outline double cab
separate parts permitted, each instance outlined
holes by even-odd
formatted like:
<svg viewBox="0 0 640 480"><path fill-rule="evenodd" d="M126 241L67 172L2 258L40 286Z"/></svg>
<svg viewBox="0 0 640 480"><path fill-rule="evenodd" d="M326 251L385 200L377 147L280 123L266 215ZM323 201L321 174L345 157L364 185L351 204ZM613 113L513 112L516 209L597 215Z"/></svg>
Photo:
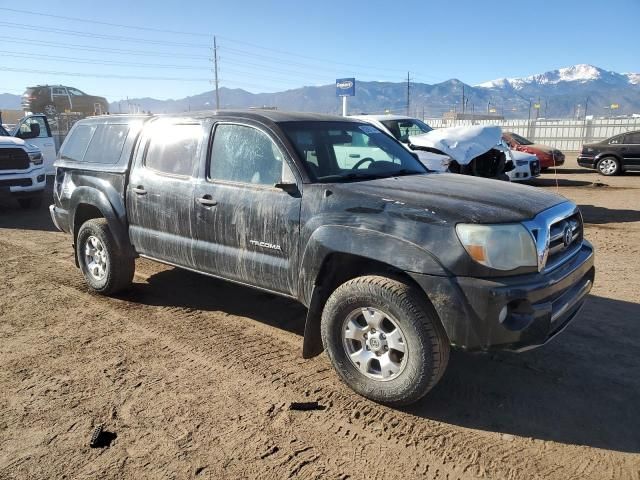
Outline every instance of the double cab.
<svg viewBox="0 0 640 480"><path fill-rule="evenodd" d="M544 344L576 317L594 280L593 248L583 235L583 221L578 207L563 197L531 187L454 174L428 172L415 155L390 135L361 120L322 115L264 111L222 111L164 116L101 116L77 122L59 151L51 215L56 226L71 235L76 261L90 289L108 295L130 286L138 256L295 299L308 307L302 351L305 359L325 351L340 377L355 391L378 402L394 405L412 403L426 394L444 374L451 346L476 352L497 349L524 350ZM358 147L358 158L343 155L352 147Z"/></svg>

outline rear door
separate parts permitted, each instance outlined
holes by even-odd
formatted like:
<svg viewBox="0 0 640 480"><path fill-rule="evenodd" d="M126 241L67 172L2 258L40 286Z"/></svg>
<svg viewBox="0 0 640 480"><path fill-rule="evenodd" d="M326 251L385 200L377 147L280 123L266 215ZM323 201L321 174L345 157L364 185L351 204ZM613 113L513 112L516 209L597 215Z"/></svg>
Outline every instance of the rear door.
<svg viewBox="0 0 640 480"><path fill-rule="evenodd" d="M194 212L194 178L203 154L205 133L200 122L189 120L168 120L160 119L146 126L138 145L127 188L126 200L128 212L130 237L137 253L180 266L195 268L192 245L193 240L192 219Z"/></svg>
<svg viewBox="0 0 640 480"><path fill-rule="evenodd" d="M622 155L625 160L625 167L631 170L640 170L640 132L631 132L624 135L623 145L621 145Z"/></svg>
<svg viewBox="0 0 640 480"><path fill-rule="evenodd" d="M289 158L283 145L275 133L259 124L221 121L214 125L209 157L195 192L195 215L197 240L195 250L195 257L200 269L214 275L289 295L296 295L297 281L301 194L301 184L293 175ZM288 191L275 186L283 183L298 184Z"/></svg>
<svg viewBox="0 0 640 480"><path fill-rule="evenodd" d="M65 87L51 87L51 95L52 103L55 108L55 113L63 113L67 111L71 111L72 107L69 96ZM54 115L53 110L45 108L44 114L45 113L50 116Z"/></svg>

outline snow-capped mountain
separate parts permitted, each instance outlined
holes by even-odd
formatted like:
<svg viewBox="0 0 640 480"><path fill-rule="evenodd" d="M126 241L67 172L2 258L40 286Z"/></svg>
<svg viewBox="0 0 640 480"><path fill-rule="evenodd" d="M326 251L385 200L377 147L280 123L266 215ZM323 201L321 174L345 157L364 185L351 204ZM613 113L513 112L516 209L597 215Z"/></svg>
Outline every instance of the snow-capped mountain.
<svg viewBox="0 0 640 480"><path fill-rule="evenodd" d="M486 82L476 85L476 87L492 89L509 88L516 90L522 90L528 87L567 84L585 84L593 82L599 82L603 84L619 86L640 84L640 74L636 73L620 73L609 71L587 64L579 64L572 66L558 69L525 77L513 78L502 78Z"/></svg>
<svg viewBox="0 0 640 480"><path fill-rule="evenodd" d="M616 73L590 65L581 64L520 78L503 78L472 87L455 78L437 84L411 83L411 115L441 117L443 113L453 110L461 111L463 92L467 112L483 113L491 110L510 118L528 118L532 113L532 104L539 104L537 115L549 118L575 118L579 113L583 115L586 105L588 114L604 115L613 113L612 104L619 105L614 114L621 115L640 113L640 73ZM340 99L335 96L335 85L329 84L321 86L307 86L280 92L255 94L239 89L220 88L221 105L225 108L242 108L267 105L283 110L308 111L324 113L337 113L341 111ZM348 103L351 112L379 113L388 110L395 113L404 113L406 109L406 82L383 82L358 80L356 94ZM110 103L111 113L126 112L128 102L140 105L141 109L158 113L178 112L211 108L215 94L210 91L180 99L168 100L142 98ZM0 94L0 109L20 109L20 95ZM82 83L71 84L82 89Z"/></svg>

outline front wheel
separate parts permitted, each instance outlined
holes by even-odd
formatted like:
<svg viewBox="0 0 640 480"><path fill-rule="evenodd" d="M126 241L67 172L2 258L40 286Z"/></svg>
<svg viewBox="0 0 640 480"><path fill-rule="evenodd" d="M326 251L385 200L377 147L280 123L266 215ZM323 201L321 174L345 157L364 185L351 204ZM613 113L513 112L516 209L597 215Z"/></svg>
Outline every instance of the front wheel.
<svg viewBox="0 0 640 480"><path fill-rule="evenodd" d="M119 251L105 218L89 219L80 227L76 242L76 250L77 260L86 282L93 291L106 295L115 293L129 286L132 282L135 266L134 258L129 253Z"/></svg>
<svg viewBox="0 0 640 480"><path fill-rule="evenodd" d="M449 356L449 341L433 308L418 289L401 281L385 277L372 275L355 278L338 287L329 298L323 311L321 324L323 344L334 367L342 380L356 392L377 402L395 406L410 404L418 400L434 387L445 371Z"/></svg>

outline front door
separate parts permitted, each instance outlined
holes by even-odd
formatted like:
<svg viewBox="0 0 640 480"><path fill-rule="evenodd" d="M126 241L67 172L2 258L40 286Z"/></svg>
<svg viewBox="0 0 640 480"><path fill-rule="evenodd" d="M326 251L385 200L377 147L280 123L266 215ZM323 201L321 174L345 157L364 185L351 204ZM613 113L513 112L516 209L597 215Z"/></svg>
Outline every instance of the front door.
<svg viewBox="0 0 640 480"><path fill-rule="evenodd" d="M195 197L197 242L195 248L195 256L201 270L221 277L295 296L297 283L301 193L300 186L284 190L275 185L296 183L282 145L274 135L258 125L247 123L232 123L220 122L215 125L206 169L196 188Z"/></svg>
<svg viewBox="0 0 640 480"><path fill-rule="evenodd" d="M127 188L127 205L129 220L129 230L131 241L138 253L179 266L194 267L192 244L193 240L192 217L194 210L194 177L200 163L204 147L204 131L201 124L193 121L178 122L157 120L146 127L137 149Z"/></svg>
<svg viewBox="0 0 640 480"><path fill-rule="evenodd" d="M44 115L30 115L21 119L16 126L14 131L14 135L19 137L23 133L32 131L31 125L38 124L39 133L37 137L28 139L28 143L35 145L41 150L43 157L43 163L46 170L46 174L51 175L55 174L55 168L52 166L56 158L56 150L55 145L48 122Z"/></svg>

